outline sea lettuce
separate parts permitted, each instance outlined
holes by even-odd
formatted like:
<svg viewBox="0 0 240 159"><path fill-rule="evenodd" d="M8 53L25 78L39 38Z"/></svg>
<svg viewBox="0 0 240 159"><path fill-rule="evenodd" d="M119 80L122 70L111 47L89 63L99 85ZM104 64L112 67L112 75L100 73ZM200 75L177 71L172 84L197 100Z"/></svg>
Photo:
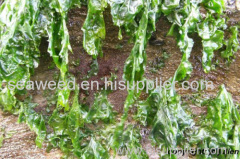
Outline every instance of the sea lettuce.
<svg viewBox="0 0 240 159"><path fill-rule="evenodd" d="M65 75L67 71L68 55L68 50L70 50L69 36L66 24L67 12L71 7L76 5L80 1L60 1L56 0L52 1L44 0L45 1L35 0L32 1L26 0L21 1L17 0L15 2L6 0L1 6L0 12L1 16L0 21L0 46L0 77L1 83L11 81L16 82L20 81L24 82L28 81L35 68L38 67L38 62L40 54L39 49L41 38L48 36L49 38L49 46L48 50L56 65L60 69L61 75L60 80L67 82ZM59 90L59 104L68 108L68 100L70 92L66 89L62 91ZM13 96L16 92L12 91Z"/></svg>
<svg viewBox="0 0 240 159"><path fill-rule="evenodd" d="M141 140L140 129L135 125L130 124L125 127L123 133L121 129L120 131L120 135L118 136L118 140L115 139L114 136L117 130L119 131L119 127L116 125L109 125L102 131L101 136L107 141L106 145L113 150L114 154L114 156L126 156L130 159L145 159L149 158L142 146L140 142Z"/></svg>
<svg viewBox="0 0 240 159"><path fill-rule="evenodd" d="M107 159L109 158L109 154L107 150L98 142L92 137L89 142L89 143L86 147L82 149L82 153L81 158L84 159Z"/></svg>
<svg viewBox="0 0 240 159"><path fill-rule="evenodd" d="M202 63L204 71L207 73L211 70L211 65L212 59L214 55L214 51L220 49L223 45L224 33L222 30L226 28L225 20L224 18L220 18L216 19L210 14L208 14L206 18L200 23L198 25L198 33L201 38L202 38L203 52Z"/></svg>
<svg viewBox="0 0 240 159"><path fill-rule="evenodd" d="M108 100L107 95L108 95L107 91L105 91L95 94L95 99L93 105L92 105L90 110L87 115L86 119L88 122L92 122L95 121L96 123L100 120L104 121L105 122L113 122L114 118L114 114L113 107L109 101Z"/></svg>
<svg viewBox="0 0 240 159"><path fill-rule="evenodd" d="M48 137L51 143L54 147L60 147L62 151L68 154L72 152L77 156L81 156L81 140L86 136L80 128L84 128L85 118L84 120L85 113L82 109L81 106L78 101L78 90L76 89L74 97L70 111L62 112L60 108L59 107L55 109L50 118L48 122L49 124L53 129L53 133L48 135Z"/></svg>
<svg viewBox="0 0 240 159"><path fill-rule="evenodd" d="M167 149L176 149L178 145L183 147L189 137L188 130L193 128L194 122L192 118L182 107L182 102L180 96L174 92L173 88L165 89L159 87L152 91L147 100L139 103L137 116L138 121L146 125L147 126L151 126L152 128L150 136L155 145L159 146L162 152L166 152ZM159 155L168 156L163 153Z"/></svg>
<svg viewBox="0 0 240 159"><path fill-rule="evenodd" d="M200 126L193 134L190 143L197 144L197 147L204 148L219 148L217 149L224 148L234 150L239 150L239 140L240 142L239 133L239 128L240 116L239 112L237 108L233 102L231 95L227 92L226 88L222 85L218 94L216 98L205 101L201 104L207 106L207 115L201 121ZM225 156L222 151L221 154L212 155L210 154L199 154L198 158L210 158L218 156L218 158L228 158L235 159L239 158L239 154Z"/></svg>
<svg viewBox="0 0 240 159"><path fill-rule="evenodd" d="M234 55L239 49L239 44L238 35L239 31L238 33L238 28L237 26L234 26L230 27L231 34L232 33L230 38L229 39L224 41L224 46L225 44L226 48L225 50L221 52L221 56L224 58L228 59L229 61L230 57L234 56Z"/></svg>
<svg viewBox="0 0 240 159"><path fill-rule="evenodd" d="M58 100L56 108L50 116L44 116L33 110L37 105L29 101L19 102L15 96L18 90L8 90L6 82L11 81L27 81L38 65L40 56L39 47L42 37L47 37L49 42L48 51L60 72L59 81L68 82L71 78L68 72L68 53L72 52L67 25L68 11L73 7L83 4L87 4L88 10L87 17L83 26L83 48L95 59L88 77L97 74L97 57L102 55L102 45L106 35L104 16L103 12L109 3L114 25L119 26L119 39L122 39L122 31L126 32L134 46L125 64L123 77L133 88L134 82L143 81L147 62L146 48L148 41L156 29L156 22L162 12L173 25L168 34L176 36L178 46L183 54L181 62L171 82L183 80L191 75L192 67L189 59L194 43L191 34L196 32L202 38L203 48L203 67L205 72L209 72L214 51L219 49L224 45L227 49L221 52L222 57L230 59L239 48L238 33L238 28L234 26L230 28L232 35L228 40L223 41L225 25L224 17L221 16L225 8L224 0L201 0L197 1L183 0L89 0L88 4L85 0L20 0L5 0L0 8L0 104L4 111L19 113L19 122L26 122L37 135L36 143L40 148L44 140L54 147L59 147L67 157L87 158L110 158L109 149L113 150L115 154L122 150L128 150L119 155L126 155L130 158L149 158L141 145L140 130L131 124L126 125L130 108L135 102L138 108L135 119L145 126L152 127L150 136L154 144L163 150L185 146L185 141L189 140L191 144L204 148L228 147L234 150L239 150L239 115L238 110L225 88L221 87L220 92L216 99L204 102L208 109L208 113L203 122L199 124L199 129L195 127L192 119L182 107L182 101L179 95L172 89L156 89L150 93L146 101L137 102L141 93L134 89L130 89L124 105L123 113L119 123L117 123L110 103L107 98L108 93L103 91L96 93L94 103L87 112L79 101L79 91L76 87L73 99L70 98L70 89L57 90ZM206 8L206 19L200 12L200 7ZM207 157L211 158L216 156L197 156L201 158ZM195 131L194 135L190 137L189 132ZM160 154L167 159L170 155ZM232 158L239 158L239 155L233 155ZM109 128L106 132L99 129ZM173 154L171 158L177 158ZM47 133L46 127L50 128ZM222 154L220 157L225 158Z"/></svg>
<svg viewBox="0 0 240 159"><path fill-rule="evenodd" d="M175 0L176 1L172 1L172 5L167 5L171 8L165 8L165 10L171 10L170 14L169 11L165 11L168 19L171 23L173 23L168 35L175 35L177 39L178 45L180 49L180 50L183 54L181 62L178 68L175 73L173 80L181 81L190 76L190 75L192 71L192 66L189 60L194 43L193 39L189 37L189 34L195 32L197 24L200 20L200 18L199 1L192 2L188 0L184 0L179 3L179 7L173 10L174 9L170 6L176 6L175 2L179 2ZM175 33L176 29L179 32Z"/></svg>
<svg viewBox="0 0 240 159"><path fill-rule="evenodd" d="M40 44L40 30L38 18L39 14L40 6L40 0L32 0L34 1L25 0L21 1L19 0L13 1L7 0L1 5L0 12L0 41L0 81L17 81L30 79L29 78L31 70L37 67L38 65L39 50L38 48Z"/></svg>
<svg viewBox="0 0 240 159"><path fill-rule="evenodd" d="M111 104L107 100L107 93L98 93L96 96L95 101L91 108L88 112L85 111L79 102L79 94L76 88L73 101L69 111L59 109L60 107L54 110L53 114L49 120L49 124L53 130L53 133L49 134L48 137L49 140L54 147L59 147L63 152L69 156L73 153L77 158L108 158L109 154L104 145L102 145L100 140L97 138L98 134L98 129L93 133L87 124L96 123L100 120L106 122L110 122L115 118L113 113Z"/></svg>
<svg viewBox="0 0 240 159"><path fill-rule="evenodd" d="M37 134L36 141L35 139L37 147L42 147L42 143L46 140L45 139L47 133L46 132L46 128L45 121L43 115L36 113L34 109L34 108L38 105L34 103L30 103L28 100L24 102L18 102L18 103L20 106L19 114L19 118L18 122L25 122L30 128L32 130Z"/></svg>
<svg viewBox="0 0 240 159"><path fill-rule="evenodd" d="M15 92L10 90L7 88L2 88L4 89L0 89L0 108L2 108L4 112L5 111L13 113L17 110L16 104L17 102L15 95L14 97L15 93Z"/></svg>
<svg viewBox="0 0 240 159"><path fill-rule="evenodd" d="M140 19L138 23L139 23L136 31L132 36L134 40L134 46L129 57L128 58L125 63L123 76L124 80L128 81L130 89L128 91L128 95L125 102L124 107L123 116L122 114L121 120L114 134L113 138L114 142L113 143L117 143L119 139L122 140L118 137L121 136L124 132L124 124L127 118L129 109L140 94L140 92L136 92L136 88L133 88L134 82L143 80L144 71L145 71L147 57L146 56L146 46L148 41L151 36L151 35L155 30L155 24L156 20L159 16L160 8L160 4L161 4L159 0L146 0L148 1L143 1L142 5L143 5L142 9L139 13ZM123 7L128 6L128 8L131 8L130 3L126 3L129 1L121 1L121 3L120 3ZM136 1L136 6L140 6L142 1L138 1L138 4ZM135 8L135 14L138 12ZM112 13L116 13L113 10ZM131 19L135 17L131 16ZM113 145L114 148L114 144Z"/></svg>
<svg viewBox="0 0 240 159"><path fill-rule="evenodd" d="M66 74L68 71L68 52L72 51L69 39L69 35L67 25L67 14L70 8L77 5L80 5L80 1L72 0L66 0L62 1L58 0L50 1L46 0L43 2L47 4L50 5L45 7L49 7L48 11L49 12L45 13L48 18L48 23L46 32L48 33L49 40L49 44L48 51L54 62L59 69L61 74L59 81L63 81L65 84L68 83L68 77L67 79ZM58 106L62 106L63 108L64 106L67 111L69 108L69 101L70 91L65 85L64 89L58 89Z"/></svg>
<svg viewBox="0 0 240 159"><path fill-rule="evenodd" d="M144 1L142 0L136 0L132 1L128 0L124 0L120 1L116 0L109 0L108 2L111 7L111 13L114 24L119 27L119 39L122 39L122 33L121 28L125 28L124 29L133 39L138 29L138 24L137 26L138 21L136 18L137 16L142 10L144 6Z"/></svg>
<svg viewBox="0 0 240 159"><path fill-rule="evenodd" d="M11 81L16 82L20 81L25 82L30 79L30 73L33 73L34 68L38 67L38 58L40 55L39 49L41 33L41 22L38 17L40 12L40 0L35 0L31 1L27 0L17 0L15 1L7 0L0 6L0 69L0 73L1 93L0 102L6 112L7 111L12 112L14 107L15 107L16 101L14 96L17 90L8 90L8 82Z"/></svg>
<svg viewBox="0 0 240 159"><path fill-rule="evenodd" d="M93 58L97 58L98 54L102 56L102 40L104 40L106 35L104 18L103 16L103 12L107 4L106 0L89 0L88 3L88 12L87 17L82 28L83 32L83 46L85 50L86 50L88 54L93 56Z"/></svg>
<svg viewBox="0 0 240 159"><path fill-rule="evenodd" d="M203 0L203 2L202 2L205 8L207 8L211 13L215 13L222 14L226 7L225 6L225 2L227 1L221 0Z"/></svg>

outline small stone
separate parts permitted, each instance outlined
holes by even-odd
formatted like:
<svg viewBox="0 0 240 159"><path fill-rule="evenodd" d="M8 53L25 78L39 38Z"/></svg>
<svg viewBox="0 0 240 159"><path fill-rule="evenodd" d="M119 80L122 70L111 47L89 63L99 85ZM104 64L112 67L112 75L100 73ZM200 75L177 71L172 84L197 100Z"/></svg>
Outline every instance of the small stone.
<svg viewBox="0 0 240 159"><path fill-rule="evenodd" d="M238 0L236 2L236 6L239 11L240 9L240 1Z"/></svg>

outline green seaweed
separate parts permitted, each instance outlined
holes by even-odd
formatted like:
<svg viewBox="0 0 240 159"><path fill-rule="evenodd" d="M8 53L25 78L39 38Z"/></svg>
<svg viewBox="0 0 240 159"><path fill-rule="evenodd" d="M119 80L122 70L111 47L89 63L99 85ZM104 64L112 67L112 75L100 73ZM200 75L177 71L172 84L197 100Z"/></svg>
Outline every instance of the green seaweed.
<svg viewBox="0 0 240 159"><path fill-rule="evenodd" d="M128 90L128 95L124 104L124 109L119 123L116 123L116 117L111 104L108 100L108 90L96 93L94 102L89 111L85 110L83 105L79 102L79 91L77 87L71 100L71 90L66 88L57 90L56 108L51 115L49 119L33 109L38 105L28 101L20 102L15 95L27 91L12 90L8 89L8 82L28 81L39 63L40 52L39 48L42 38L47 37L49 42L48 51L54 63L60 71L60 75L57 80L67 83L71 78L68 72L68 53L72 52L67 25L68 10L81 4L88 6L87 17L82 28L83 34L83 46L87 53L92 56L94 60L87 77L95 76L98 71L97 57L103 55L102 47L106 34L104 15L105 8L110 7L113 22L119 29L119 39L122 39L122 30L128 35L134 46L125 64L123 78L129 82L130 88L134 86L134 82L145 80L144 76L147 60L147 54L146 50L148 41L156 29L156 23L162 12L172 25L167 35L174 35L181 52L183 53L181 62L172 79L172 83L183 80L189 77L193 69L189 60L194 44L191 34L198 33L202 40L203 50L202 64L204 70L207 74L211 69L211 63L214 56L214 51L224 48L220 55L230 61L239 48L238 33L238 26L230 27L231 35L228 39L224 40L224 31L227 26L223 14L226 7L223 0L201 0L197 1L185 0L92 0L85 1L73 0L14 0L16 1L6 0L1 4L0 12L0 105L3 110L19 115L19 122L24 122L37 134L36 145L40 147L44 141L48 142L51 146L60 148L64 153L66 158L72 157L83 158L110 158L109 149L113 150L115 155L126 155L130 158L148 158L140 142L141 137L137 128L130 124L126 125L130 107L137 103L137 114L133 117L143 125L152 128L150 136L154 144L164 150L171 148L183 147L191 144L203 148L227 147L235 150L239 150L239 113L237 108L234 104L230 95L222 85L217 98L204 102L208 109L207 115L197 127L190 115L184 110L181 98L173 89L156 89L151 91L146 101L139 101L140 92L135 89ZM200 7L206 8L207 13L205 18L200 13ZM171 156L163 153L159 155L164 158L176 158L175 154ZM211 155L199 155L198 158L212 158L217 156ZM220 155L221 158L239 158L239 155L228 156ZM52 129L46 131L47 126ZM121 152L124 148L128 152ZM92 126L97 126L93 131Z"/></svg>
<svg viewBox="0 0 240 159"><path fill-rule="evenodd" d="M193 134L192 139L191 137L190 143L195 144L200 148L210 148L208 149L215 148L222 149L224 148L234 150L239 150L239 140L240 142L239 133L239 126L240 116L239 112L237 108L233 102L231 95L227 92L226 88L222 85L219 92L217 97L214 99L207 100L201 104L206 105L208 110L206 117L203 118L200 123L200 128L196 129ZM222 150L221 153L216 155L206 154L198 154L198 158L210 158L218 156L218 158L228 158L235 159L239 158L239 154L231 155L223 154Z"/></svg>
<svg viewBox="0 0 240 159"><path fill-rule="evenodd" d="M232 34L230 38L223 43L226 47L226 49L225 50L221 52L221 56L224 58L228 59L229 61L230 57L234 56L234 55L239 49L238 31L238 27L237 26L233 26L229 28L231 29L230 30Z"/></svg>
<svg viewBox="0 0 240 159"><path fill-rule="evenodd" d="M225 21L225 19L219 19L221 18L216 19L210 14L208 14L206 18L200 23L198 25L198 33L201 38L202 38L203 52L202 62L203 68L205 72L209 72L211 69L211 65L212 59L214 55L214 51L220 49L223 45L224 33L221 29L220 31L221 27L222 29L226 28Z"/></svg>
<svg viewBox="0 0 240 159"><path fill-rule="evenodd" d="M99 55L103 56L102 55L102 40L104 40L106 35L104 18L103 16L103 12L106 6L106 0L89 0L88 3L88 12L87 17L85 21L82 29L83 31L83 46L85 50L86 50L88 54L93 56L93 58L95 58Z"/></svg>
<svg viewBox="0 0 240 159"><path fill-rule="evenodd" d="M34 103L30 103L27 99L25 102L19 102L20 107L19 114L19 118L18 122L25 122L30 128L32 130L37 134L36 143L36 144L38 147L42 147L42 143L45 141L46 133L46 128L45 121L43 115L41 115L35 112L34 109L34 108L38 105Z"/></svg>

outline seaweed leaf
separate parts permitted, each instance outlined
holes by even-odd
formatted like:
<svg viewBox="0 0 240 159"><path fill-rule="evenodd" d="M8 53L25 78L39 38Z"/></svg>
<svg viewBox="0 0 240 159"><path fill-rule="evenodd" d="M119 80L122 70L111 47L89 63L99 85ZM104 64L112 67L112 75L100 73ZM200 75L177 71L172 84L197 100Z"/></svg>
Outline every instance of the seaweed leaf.
<svg viewBox="0 0 240 159"><path fill-rule="evenodd" d="M221 30L219 29L225 29L226 27L225 23L225 19L221 18L215 19L212 15L208 14L206 18L202 22L198 24L198 33L199 35L202 39L203 48L203 52L202 63L204 71L207 73L211 70L211 62L214 55L214 51L220 49L222 46L223 41L224 37L224 32Z"/></svg>
<svg viewBox="0 0 240 159"><path fill-rule="evenodd" d="M12 81L15 82L21 81L25 82L30 79L30 74L38 65L39 49L41 33L41 22L38 18L40 11L40 0L31 0L33 1L25 0L17 0L15 1L7 0L0 6L0 71L0 83ZM15 106L16 102L14 97L16 90L11 91L7 89L8 85L6 84L1 90L1 104L4 108L4 110L12 112Z"/></svg>
<svg viewBox="0 0 240 159"><path fill-rule="evenodd" d="M68 10L75 5L79 5L80 1L72 0L69 1L65 0L63 1L55 0L50 2L50 8L52 11L48 14L49 18L49 22L48 26L47 31L49 38L49 44L48 51L49 53L52 57L54 62L59 69L61 73L61 75L59 81L64 81L62 82L67 83L68 81L66 74L68 70L68 51L72 51L69 39L69 35L66 22L67 14ZM68 101L70 95L70 91L67 87L63 87L65 88L61 90L58 90L58 106L66 107L64 108L69 111L69 106ZM48 1L45 2L49 3Z"/></svg>
<svg viewBox="0 0 240 159"><path fill-rule="evenodd" d="M42 115L39 114L34 111L34 107L38 106L36 105L38 104L30 103L29 101L25 101L25 103L19 102L20 107L19 114L19 122L26 122L26 123L30 128L32 130L37 134L36 143L36 144L38 147L42 147L42 144L45 139L46 135L46 130L45 121Z"/></svg>
<svg viewBox="0 0 240 159"><path fill-rule="evenodd" d="M81 141L85 136L85 135L80 128L83 128L84 126L85 121L84 117L86 116L84 111L81 108L81 106L78 101L78 89L75 90L75 95L74 97L72 106L69 112L62 113L60 109L59 111L59 108L55 109L48 123L53 128L54 132L54 133L49 135L48 137L52 144L56 147L60 147L62 151L66 153L67 154L71 154L69 153L74 152L75 155L79 157L81 156Z"/></svg>
<svg viewBox="0 0 240 159"><path fill-rule="evenodd" d="M84 159L105 159L109 158L108 150L107 152L104 147L98 142L96 141L94 137L91 137L91 138L88 145L83 149L82 148L82 153L81 158Z"/></svg>
<svg viewBox="0 0 240 159"><path fill-rule="evenodd" d="M232 34L230 38L228 40L224 41L224 45L226 45L226 50L225 50L221 52L221 56L224 58L227 58L229 60L230 57L234 56L234 54L238 51L239 47L238 32L238 27L236 26L232 26L230 29Z"/></svg>
<svg viewBox="0 0 240 159"><path fill-rule="evenodd" d="M178 68L175 73L173 80L181 81L190 76L190 75L192 71L192 66L189 60L194 43L193 39L188 36L189 34L194 32L196 28L196 24L200 21L199 2L198 1L192 2L188 0L180 1L182 2L178 5L181 7L177 7L174 11L171 7L172 6L176 6L176 0L171 3L173 5L168 5L171 8L165 8L165 10L171 10L172 12L167 14L167 16L170 22L173 23L172 28L169 30L172 31L177 27L178 31L177 37L178 45L180 49L183 54L181 62ZM168 35L172 35L174 34L170 31Z"/></svg>
<svg viewBox="0 0 240 159"><path fill-rule="evenodd" d="M203 0L203 3L204 7L208 9L211 13L215 13L222 14L225 9L225 1L223 0Z"/></svg>
<svg viewBox="0 0 240 159"><path fill-rule="evenodd" d="M192 144L197 144L198 147L207 148L219 148L225 149L238 150L239 144L240 139L238 134L239 130L240 115L236 107L233 102L231 95L227 92L226 88L222 85L219 92L217 97L212 100L208 100L203 103L203 105L207 105L208 110L207 112L207 116L203 119L201 123L201 127L195 131L191 141ZM227 158L222 151L218 157L235 159L239 158L239 154L235 154L228 157ZM198 156L202 158L205 157L211 158L217 156L213 154L203 154Z"/></svg>
<svg viewBox="0 0 240 159"><path fill-rule="evenodd" d="M123 77L127 82L128 80L130 88L128 91L128 95L125 102L124 107L124 111L119 124L114 134L113 138L114 142L113 143L117 143L120 135L121 137L124 131L124 124L127 118L129 109L132 104L133 104L135 100L140 94L140 92L136 92L135 88L133 88L134 82L137 81L142 81L146 63L146 51L145 51L147 43L153 31L155 31L155 22L159 15L159 9L160 1L158 0L146 0L148 1L143 1L143 8L141 12L140 13L140 17L139 26L138 26L136 31L132 36L135 40L134 46L129 57L128 58L125 63L124 69L124 73ZM125 3L125 5L121 4L124 6L126 5L129 7L127 8L131 8L130 4L126 2L129 2L127 1L123 1L120 3ZM136 6L140 6L140 1L138 1ZM115 145L113 144L111 148L115 149ZM135 13L139 12L135 10ZM134 19L134 16L130 17Z"/></svg>
<svg viewBox="0 0 240 159"><path fill-rule="evenodd" d="M190 129L194 126L194 122L191 117L191 116L187 114L184 110L181 105L181 101L180 96L176 94L172 88L167 88L165 89L159 87L152 91L147 100L140 103L140 108L144 107L144 114L142 109L138 109L138 119L141 123L148 124L147 126L152 126L151 138L155 144L159 146L162 150L173 149L177 148L177 146L184 146L184 145L189 137L185 130ZM163 155L165 154L160 154Z"/></svg>
<svg viewBox="0 0 240 159"><path fill-rule="evenodd" d="M95 95L95 99L93 104L90 110L87 115L86 120L89 122L95 121L97 123L99 119L105 122L113 122L114 118L113 106L109 103L107 96L107 92L106 91L102 91L104 92L98 93Z"/></svg>
<svg viewBox="0 0 240 159"><path fill-rule="evenodd" d="M108 141L107 144L110 148L111 147L115 154L115 155L122 156L126 156L130 159L148 159L148 156L142 146L140 142L141 138L140 133L139 134L140 130L137 127L133 125L129 125L125 128L123 132L120 130L122 135L118 136L118 140L116 140L114 139L114 135L119 128L119 127L115 125L111 125L107 127L106 128L106 129L102 131L102 136Z"/></svg>
<svg viewBox="0 0 240 159"><path fill-rule="evenodd" d="M5 88L1 90L0 93L0 106L2 106L4 111L6 111L14 113L16 107L16 103L17 103L16 99L14 95L15 95L14 91L9 90L8 88Z"/></svg>
<svg viewBox="0 0 240 159"><path fill-rule="evenodd" d="M93 56L93 58L97 58L98 54L102 56L102 40L106 39L105 38L106 31L105 30L105 24L103 16L103 12L106 6L106 0L89 0L88 5L88 12L87 17L85 21L82 29L83 31L83 46L85 50L86 50L88 54Z"/></svg>

